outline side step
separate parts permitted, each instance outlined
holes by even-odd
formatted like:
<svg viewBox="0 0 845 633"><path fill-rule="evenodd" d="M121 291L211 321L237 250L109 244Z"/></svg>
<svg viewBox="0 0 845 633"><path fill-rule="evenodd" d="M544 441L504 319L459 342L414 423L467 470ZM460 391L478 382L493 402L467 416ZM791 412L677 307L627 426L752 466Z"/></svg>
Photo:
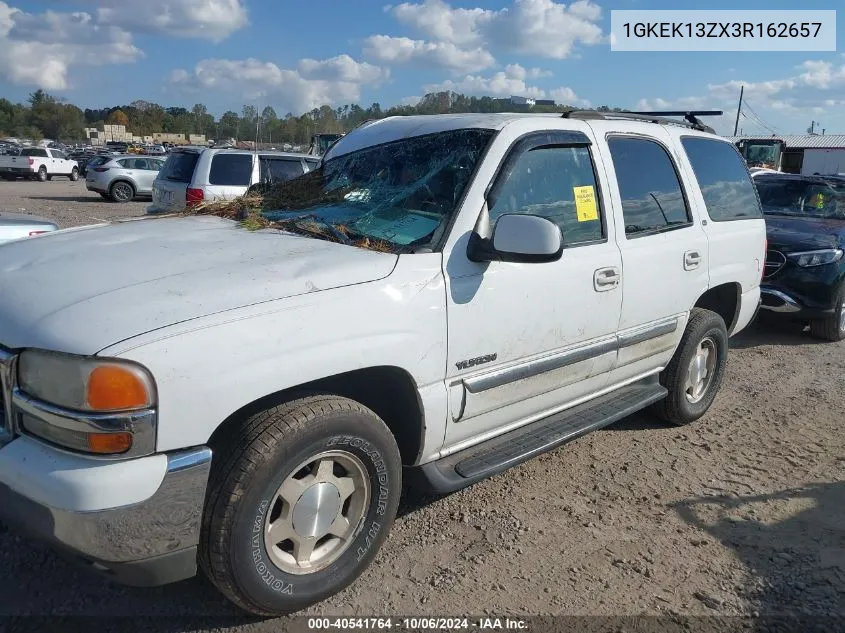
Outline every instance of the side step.
<svg viewBox="0 0 845 633"><path fill-rule="evenodd" d="M648 378L519 428L438 460L415 468L409 473L412 483L428 492L446 494L477 482L528 460L588 433L616 422L666 397L668 391L659 384L657 375Z"/></svg>

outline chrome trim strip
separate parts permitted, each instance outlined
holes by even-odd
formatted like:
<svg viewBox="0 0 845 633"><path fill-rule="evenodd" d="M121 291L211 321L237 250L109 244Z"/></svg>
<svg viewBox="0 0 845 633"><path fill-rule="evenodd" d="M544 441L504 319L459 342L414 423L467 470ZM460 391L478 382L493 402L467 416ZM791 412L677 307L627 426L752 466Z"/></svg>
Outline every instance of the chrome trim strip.
<svg viewBox="0 0 845 633"><path fill-rule="evenodd" d="M781 313L791 313L801 311L801 306L798 302L788 295L780 291L772 289L761 288L761 303L759 307L761 309ZM777 306L769 306L762 303L762 295L769 295L783 301L783 305Z"/></svg>
<svg viewBox="0 0 845 633"><path fill-rule="evenodd" d="M87 558L108 563L141 561L196 546L199 541L200 526L211 460L211 449L203 447L168 454L168 470L161 485L151 498L137 504L90 512L74 512L41 505L0 484L0 513L33 536L58 543Z"/></svg>
<svg viewBox="0 0 845 633"><path fill-rule="evenodd" d="M464 379L463 383L467 391L474 394L479 393L558 369L647 341L676 331L679 323L678 317L670 320L665 320L629 333L616 336L612 339L603 340L580 347L556 353L510 367L500 369L484 374Z"/></svg>
<svg viewBox="0 0 845 633"><path fill-rule="evenodd" d="M506 384L558 369L599 356L616 350L618 345L616 340L607 340L558 353L470 378L463 380L466 389L471 393L478 393L499 387Z"/></svg>
<svg viewBox="0 0 845 633"><path fill-rule="evenodd" d="M127 431L133 434L133 443L129 451L116 455L99 455L93 456L105 459L125 459L129 457L141 457L155 452L156 426L156 413L155 409L115 413L90 413L74 411L55 406L34 398L15 388L12 392L11 404L12 414L14 419L21 415L28 415L56 427L81 433L99 432L104 433ZM37 440L44 441L38 436L25 432L21 423L16 424L18 431Z"/></svg>
<svg viewBox="0 0 845 633"><path fill-rule="evenodd" d="M210 448L206 447L199 448L183 452L168 454L168 458L167 473L175 473L187 469L206 464L212 460L212 452Z"/></svg>
<svg viewBox="0 0 845 633"><path fill-rule="evenodd" d="M624 334L618 336L618 347L621 348L632 346L676 331L678 327L678 318L673 319L660 322L642 329Z"/></svg>

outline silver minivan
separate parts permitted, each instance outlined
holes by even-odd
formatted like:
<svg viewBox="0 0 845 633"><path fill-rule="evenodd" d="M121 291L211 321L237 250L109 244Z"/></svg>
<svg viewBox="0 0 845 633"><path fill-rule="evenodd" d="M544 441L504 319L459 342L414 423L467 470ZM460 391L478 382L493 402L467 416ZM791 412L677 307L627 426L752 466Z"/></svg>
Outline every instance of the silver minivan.
<svg viewBox="0 0 845 633"><path fill-rule="evenodd" d="M252 184L285 181L299 176L315 168L319 161L316 157L300 154L269 151L260 151L183 147L175 150L170 154L154 182L152 190L152 203L147 209L147 213L166 213L182 211L185 207L207 200L233 198L244 194Z"/></svg>

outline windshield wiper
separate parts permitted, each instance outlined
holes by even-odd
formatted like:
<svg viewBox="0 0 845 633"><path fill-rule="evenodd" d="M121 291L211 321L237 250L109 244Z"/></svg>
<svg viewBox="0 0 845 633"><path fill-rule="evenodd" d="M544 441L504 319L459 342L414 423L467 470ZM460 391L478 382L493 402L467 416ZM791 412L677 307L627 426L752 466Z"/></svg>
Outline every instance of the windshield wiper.
<svg viewBox="0 0 845 633"><path fill-rule="evenodd" d="M351 245L352 241L348 236L338 229L331 223L314 214L307 214L291 218L277 221L276 224L288 224L297 229L308 233L315 236L326 237L325 229L336 241L347 245ZM308 220L318 227L322 227L323 231L304 222L302 222Z"/></svg>

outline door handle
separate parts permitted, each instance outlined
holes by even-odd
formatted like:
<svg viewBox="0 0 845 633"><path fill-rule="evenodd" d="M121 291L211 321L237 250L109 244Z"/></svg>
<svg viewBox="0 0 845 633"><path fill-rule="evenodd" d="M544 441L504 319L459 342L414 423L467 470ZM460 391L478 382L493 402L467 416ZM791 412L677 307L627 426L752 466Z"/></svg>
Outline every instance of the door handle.
<svg viewBox="0 0 845 633"><path fill-rule="evenodd" d="M693 250L691 251L687 251L684 255L684 270L691 270L697 268L700 263L702 258L700 252Z"/></svg>
<svg viewBox="0 0 845 633"><path fill-rule="evenodd" d="M594 272L594 289L598 292L608 291L618 286L621 279L621 271L615 267L607 267L599 269Z"/></svg>

